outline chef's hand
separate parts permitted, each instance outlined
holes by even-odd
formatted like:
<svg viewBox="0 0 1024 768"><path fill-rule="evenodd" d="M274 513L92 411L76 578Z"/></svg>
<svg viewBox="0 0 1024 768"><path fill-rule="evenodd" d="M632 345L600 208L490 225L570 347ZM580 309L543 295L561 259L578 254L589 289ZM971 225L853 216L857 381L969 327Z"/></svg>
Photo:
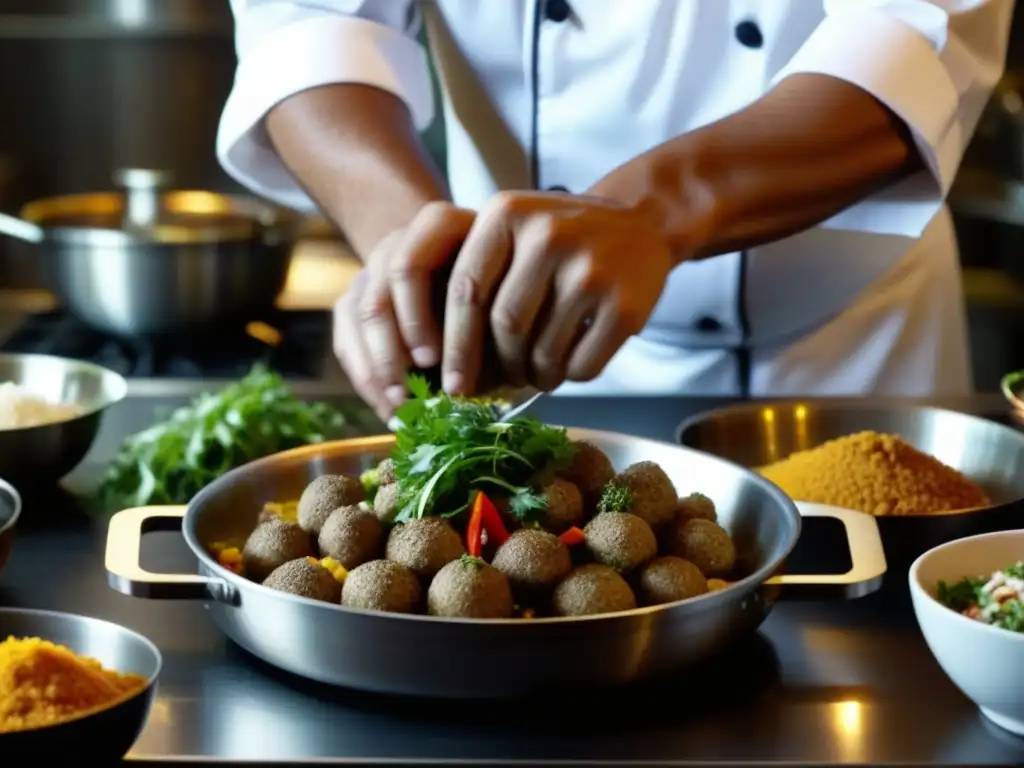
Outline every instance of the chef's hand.
<svg viewBox="0 0 1024 768"><path fill-rule="evenodd" d="M450 262L469 233L476 213L438 202L426 205L407 227L388 235L373 251L347 291L336 303L334 317L334 351L358 394L386 421L406 396L405 378L410 362L422 369L437 365L441 360L441 334L433 314L431 295L431 277Z"/></svg>
<svg viewBox="0 0 1024 768"><path fill-rule="evenodd" d="M566 380L583 381L595 378L626 340L641 330L657 302L674 261L655 218L649 211L601 199L564 194L503 192L496 195L476 217L457 257L449 282L443 333L442 383L448 393L474 393L481 372L482 350L489 325L507 382L517 387L528 383L549 391Z"/></svg>

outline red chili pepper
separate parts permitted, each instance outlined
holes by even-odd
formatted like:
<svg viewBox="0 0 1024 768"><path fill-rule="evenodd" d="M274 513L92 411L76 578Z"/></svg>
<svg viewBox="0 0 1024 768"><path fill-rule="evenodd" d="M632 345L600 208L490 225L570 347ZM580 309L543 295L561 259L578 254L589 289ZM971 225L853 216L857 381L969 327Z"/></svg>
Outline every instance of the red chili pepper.
<svg viewBox="0 0 1024 768"><path fill-rule="evenodd" d="M578 527L573 526L561 534L558 538L568 547L573 547L582 544L585 540L585 535L583 530Z"/></svg>
<svg viewBox="0 0 1024 768"><path fill-rule="evenodd" d="M478 503L481 508L482 525L487 535L489 541L499 546L509 539L509 535L497 508L483 492L478 492L474 502L474 508Z"/></svg>
<svg viewBox="0 0 1024 768"><path fill-rule="evenodd" d="M483 542L483 504L482 500L486 497L481 493L478 493L474 501L466 532L466 544L467 554L472 557L481 557Z"/></svg>

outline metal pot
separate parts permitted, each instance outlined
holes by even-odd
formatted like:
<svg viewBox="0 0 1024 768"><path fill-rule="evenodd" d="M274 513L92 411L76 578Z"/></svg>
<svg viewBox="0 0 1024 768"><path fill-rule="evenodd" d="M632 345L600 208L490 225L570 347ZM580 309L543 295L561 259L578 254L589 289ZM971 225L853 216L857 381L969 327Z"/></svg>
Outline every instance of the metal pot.
<svg viewBox="0 0 1024 768"><path fill-rule="evenodd" d="M0 215L0 232L42 244L50 286L70 311L95 329L120 336L157 335L194 331L213 324L243 323L269 312L284 286L299 220L296 215L250 198L199 191L167 191L169 176L159 171L128 169L115 173L115 183L125 191L49 198L26 204L19 219Z"/></svg>
<svg viewBox="0 0 1024 768"><path fill-rule="evenodd" d="M297 675L330 684L378 692L445 697L507 697L575 684L618 683L655 675L683 665L700 663L743 634L755 632L778 597L855 597L875 590L886 568L874 519L861 513L810 506L803 514L837 517L845 527L854 567L844 575L778 575L801 530L800 511L777 487L748 471L712 456L660 442L609 433L570 429L571 438L589 440L607 453L617 468L642 460L657 461L680 488L698 488L716 501L720 520L734 537L747 577L718 592L681 602L612 614L566 619L474 621L360 611L289 595L249 581L218 565L208 550L213 542L241 543L249 536L265 501L297 498L308 482L324 472L356 474L390 453L395 438L382 436L305 447L262 459L230 472L207 487L187 507L146 507L121 511L110 520L105 563L112 588L139 597L208 601L210 615L232 640L267 662ZM145 531L179 526L199 562L198 576L146 572L139 564L140 537Z"/></svg>
<svg viewBox="0 0 1024 768"><path fill-rule="evenodd" d="M816 447L829 440L864 431L897 434L919 450L928 453L985 488L994 503L991 507L927 515L891 516L877 518L890 572L905 571L920 554L947 541L989 531L1021 528L1021 501L1024 497L1024 434L989 420L942 408L875 405L858 401L797 401L736 405L699 414L678 426L678 441L685 446L707 452L746 467L760 467L788 457L791 453ZM895 578L891 583L902 592L906 592L906 581Z"/></svg>

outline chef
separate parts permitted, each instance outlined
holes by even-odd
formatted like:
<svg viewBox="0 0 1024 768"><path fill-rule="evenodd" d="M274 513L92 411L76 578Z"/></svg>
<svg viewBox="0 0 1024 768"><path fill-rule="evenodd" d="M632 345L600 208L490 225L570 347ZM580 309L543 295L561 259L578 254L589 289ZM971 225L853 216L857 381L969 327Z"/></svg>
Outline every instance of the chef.
<svg viewBox="0 0 1024 768"><path fill-rule="evenodd" d="M482 375L484 338L491 338L504 379L578 394L665 393L774 396L959 394L971 390L962 290L953 227L943 202L985 103L1003 68L1013 0L434 0L234 0L239 68L219 129L217 153L225 169L249 189L290 207L325 213L339 225L366 265L336 308L335 348L356 389L384 416L404 397L403 371L441 363L446 390L471 393ZM416 38L424 22L441 87L447 146L447 181L434 166L418 138L437 110L426 53ZM430 276L450 267L443 327L431 313Z"/></svg>

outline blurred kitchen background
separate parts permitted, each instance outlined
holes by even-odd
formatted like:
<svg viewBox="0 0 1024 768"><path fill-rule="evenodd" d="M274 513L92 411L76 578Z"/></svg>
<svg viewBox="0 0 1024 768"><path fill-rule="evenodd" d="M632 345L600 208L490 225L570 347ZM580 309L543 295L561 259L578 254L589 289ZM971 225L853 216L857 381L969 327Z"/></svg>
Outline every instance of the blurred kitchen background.
<svg viewBox="0 0 1024 768"><path fill-rule="evenodd" d="M226 0L0 0L0 211L15 213L28 201L58 195L109 190L114 169L130 167L169 170L177 188L239 193L216 163L213 150L218 117L231 85L235 61L231 17ZM965 272L977 386L994 391L1003 372L1024 367L1024 12L1018 7L1006 76L988 108L951 197ZM38 247L0 237L0 350L36 351L90 358L133 376L234 376L248 359L212 362L183 350L182 341L115 338L78 323L58 308ZM277 313L246 334L289 376L323 378L337 373L304 359L329 346L329 319L325 310L357 268L326 222L311 221L297 249ZM425 139L440 161L444 151L443 125L432 126Z"/></svg>

